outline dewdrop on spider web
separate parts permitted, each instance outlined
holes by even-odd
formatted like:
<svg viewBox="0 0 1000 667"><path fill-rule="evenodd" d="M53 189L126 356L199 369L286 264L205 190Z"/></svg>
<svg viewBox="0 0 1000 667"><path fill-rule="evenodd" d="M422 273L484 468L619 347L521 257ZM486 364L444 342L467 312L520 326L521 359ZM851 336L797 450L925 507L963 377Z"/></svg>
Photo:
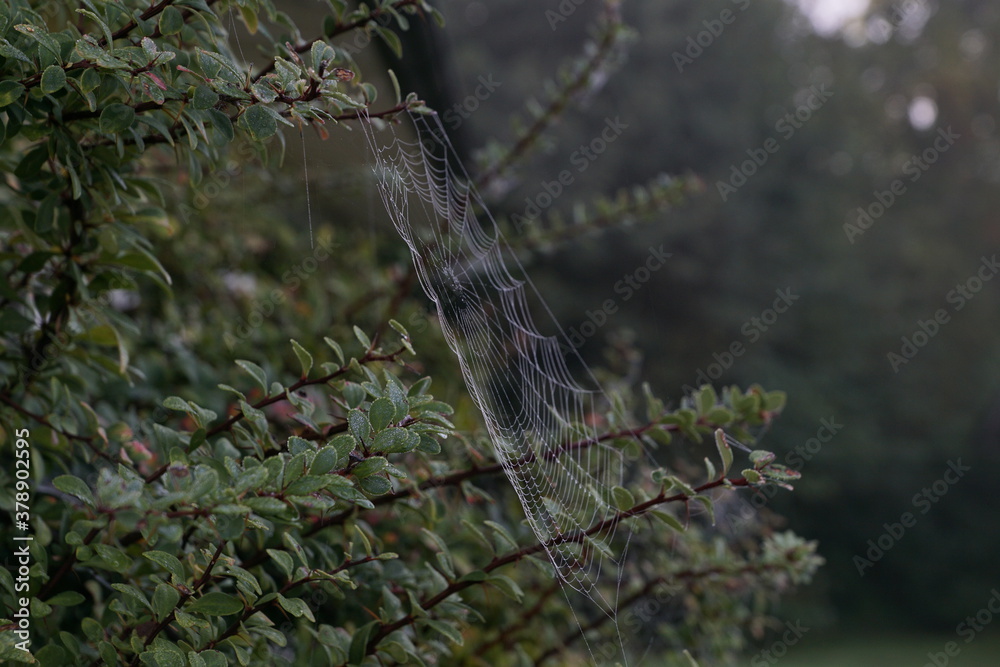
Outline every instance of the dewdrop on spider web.
<svg viewBox="0 0 1000 667"><path fill-rule="evenodd" d="M469 394L480 410L497 459L523 507L529 525L564 585L587 596L608 616L616 614L616 602L597 588L605 563L620 571L628 545L616 552L610 547L621 519L610 498L612 489L624 481L624 455L597 431L603 420L592 418L614 405L587 368L586 385L573 378L564 354L578 355L576 348L567 345L555 319L503 237L494 219L459 161L436 114L406 112L416 136L407 139L394 129L388 146L380 145L370 124L361 123L374 156L378 190L393 225L409 249L422 288L435 307L444 337L458 360ZM535 322L535 311L552 321L561 336L544 336Z"/></svg>

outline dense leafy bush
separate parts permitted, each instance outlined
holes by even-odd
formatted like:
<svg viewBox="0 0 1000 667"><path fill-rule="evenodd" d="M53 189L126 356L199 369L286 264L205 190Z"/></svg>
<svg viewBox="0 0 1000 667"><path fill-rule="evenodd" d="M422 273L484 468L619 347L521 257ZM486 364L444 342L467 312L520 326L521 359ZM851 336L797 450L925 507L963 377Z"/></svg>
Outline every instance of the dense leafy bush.
<svg viewBox="0 0 1000 667"><path fill-rule="evenodd" d="M5 661L62 665L161 665L517 664L544 661L612 660L607 617L582 604L574 617L499 470L445 345L413 292L404 250L350 221L364 206L341 202L342 219L309 232L275 223L296 213L297 181L265 148L284 142L281 126L332 132L370 106L370 116L386 118L421 103L412 96L379 106L375 87L363 79L353 55L374 35L399 50L398 29L435 12L422 0L385 0L355 9L333 0L318 35L301 36L291 19L264 1L0 2L0 240L0 305L0 415L8 560L0 576L4 605L0 655ZM785 398L775 391L703 388L670 411L655 397L622 386L616 398L635 419L593 415L618 447L658 449L661 468L642 462L630 488L607 489L632 537L630 565L622 571L618 623L638 653L655 637L666 662L686 649L707 662L732 660L747 644L742 628L761 636L771 596L808 577L819 562L810 543L773 530L762 508L769 490L794 477L761 452L741 474L729 473L731 450L697 447L720 427L745 438L779 414ZM268 52L267 65L249 73L234 32ZM351 180L328 174L331 200L360 200ZM428 369L445 380L435 385L457 408L433 397ZM758 488L752 501L738 494L741 487Z"/></svg>

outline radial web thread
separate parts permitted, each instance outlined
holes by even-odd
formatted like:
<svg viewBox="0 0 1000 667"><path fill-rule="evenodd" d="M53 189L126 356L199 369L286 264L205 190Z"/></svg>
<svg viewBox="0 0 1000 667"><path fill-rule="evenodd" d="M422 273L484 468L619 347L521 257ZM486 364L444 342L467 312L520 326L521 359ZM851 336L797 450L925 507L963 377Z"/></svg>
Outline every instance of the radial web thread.
<svg viewBox="0 0 1000 667"><path fill-rule="evenodd" d="M624 464L621 452L601 440L593 420L607 405L607 399L591 376L595 388L584 387L572 377L564 355L576 350L561 337L540 335L529 306L529 297L553 317L502 236L499 229L450 144L437 115L409 113L417 139L405 140L395 131L389 145L379 146L370 125L363 124L373 153L379 193L396 230L409 247L421 286L434 304L448 344L458 358L469 393L481 411L498 460L522 504L530 527L543 545L561 580L572 588L593 597L604 558L618 559L608 548L616 524L609 496L611 489L622 482ZM582 535L597 525L609 525L600 544Z"/></svg>

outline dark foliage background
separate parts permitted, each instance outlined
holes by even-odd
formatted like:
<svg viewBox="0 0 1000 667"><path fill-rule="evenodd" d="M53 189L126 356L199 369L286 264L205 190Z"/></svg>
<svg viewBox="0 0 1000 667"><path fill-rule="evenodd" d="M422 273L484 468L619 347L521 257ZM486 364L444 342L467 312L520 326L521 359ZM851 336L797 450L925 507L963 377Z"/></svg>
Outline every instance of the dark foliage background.
<svg viewBox="0 0 1000 667"><path fill-rule="evenodd" d="M1000 536L990 490L998 460L998 281L988 280L960 311L947 295L996 254L998 238L997 44L1000 12L992 2L876 2L844 31L820 35L791 2L627 2L622 11L639 36L623 67L606 81L603 92L572 108L538 167L518 180L503 199L502 210L514 215L568 164L568 157L583 140L597 135L607 117L620 117L629 127L553 207L566 211L589 192L690 169L705 180L707 192L655 224L582 240L539 261L547 292L566 325L580 324L627 269L639 264L649 245L662 243L675 255L584 349L596 360L610 330L627 329L644 353L643 369L660 391L675 396L735 340L748 346L718 381L758 380L786 388L794 398L781 427L767 439L776 451L792 453L817 435L824 417L843 425L832 440L798 461L810 480L799 493L773 502L807 536L818 539L829 562L812 594L815 617L843 628L953 632L956 624L983 606L995 581ZM473 92L477 76L489 72L504 84L468 121L478 135L509 137L505 117L539 94L542 78L580 38L599 7L585 2L571 14L560 13L561 3L449 3L444 11L465 29L448 34L461 66L457 96ZM862 577L853 561L906 510L916 513L919 522ZM780 148L725 202L716 187L771 136ZM901 177L907 190L852 244L844 227ZM894 369L888 358L940 308L951 318L909 362ZM742 328L787 287L802 298L752 343ZM779 119L807 101L803 92L820 85L834 94L789 137L776 129ZM924 513L912 500L959 459L972 470ZM905 163L928 148L946 127L960 137L913 182ZM727 10L733 21L679 72L675 56ZM928 127L914 126L908 114L920 98L932 101L937 113Z"/></svg>

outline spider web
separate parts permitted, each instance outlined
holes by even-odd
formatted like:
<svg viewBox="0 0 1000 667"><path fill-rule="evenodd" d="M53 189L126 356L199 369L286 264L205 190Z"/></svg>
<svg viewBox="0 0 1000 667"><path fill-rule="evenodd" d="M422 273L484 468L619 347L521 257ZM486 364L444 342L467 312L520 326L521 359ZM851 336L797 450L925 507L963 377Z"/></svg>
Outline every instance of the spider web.
<svg viewBox="0 0 1000 667"><path fill-rule="evenodd" d="M625 467L622 452L604 440L594 424L609 401L588 369L588 387L573 379L564 354L577 354L511 250L449 142L438 115L408 112L417 140L403 140L395 130L388 146L379 146L369 123L362 123L375 159L378 190L393 224L409 248L420 283L434 305L449 347L456 354L470 395L482 413L497 458L520 501L529 524L564 584L601 603L599 607L614 617L615 604L605 599L596 587L606 558L620 566L627 547L619 555L609 550L617 524L610 491L622 482ZM529 296L555 324L558 336L542 336L533 318ZM608 529L587 535L597 525Z"/></svg>

